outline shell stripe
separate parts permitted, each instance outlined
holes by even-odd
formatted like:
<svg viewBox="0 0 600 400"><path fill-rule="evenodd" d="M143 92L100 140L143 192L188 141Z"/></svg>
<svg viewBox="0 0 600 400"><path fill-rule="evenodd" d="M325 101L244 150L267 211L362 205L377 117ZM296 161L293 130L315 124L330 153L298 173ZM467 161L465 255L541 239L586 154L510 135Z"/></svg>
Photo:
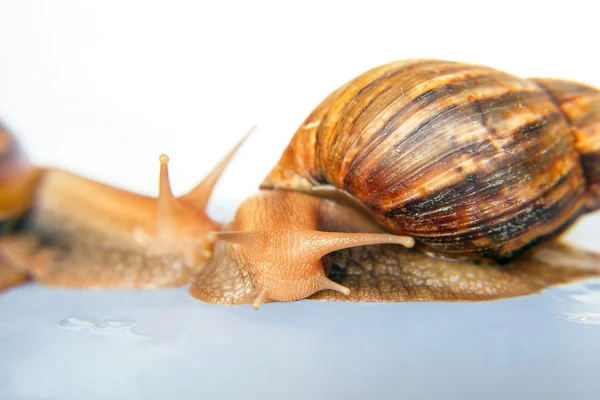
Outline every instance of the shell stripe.
<svg viewBox="0 0 600 400"><path fill-rule="evenodd" d="M600 169L597 165L600 137L596 131L600 126L600 93L595 89L568 82L523 79L486 67L428 60L388 64L367 72L333 92L311 115L289 146L277 167L269 175L261 187L305 190L317 186L330 185L343 189L371 209L375 218L392 232L411 235L427 245L428 249L445 254L501 259L510 257L535 242L560 231L585 210L600 206Z"/></svg>

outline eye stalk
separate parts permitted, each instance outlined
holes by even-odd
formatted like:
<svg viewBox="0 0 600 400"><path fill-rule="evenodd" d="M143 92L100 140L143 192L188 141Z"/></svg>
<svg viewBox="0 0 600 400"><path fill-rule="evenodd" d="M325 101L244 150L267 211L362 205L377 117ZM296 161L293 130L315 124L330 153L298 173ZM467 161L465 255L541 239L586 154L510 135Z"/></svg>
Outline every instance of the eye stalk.
<svg viewBox="0 0 600 400"><path fill-rule="evenodd" d="M177 197L173 194L170 183L168 163L170 159L165 153L159 156L160 167L159 178L159 192L156 203L155 233L142 233L151 253L166 254L173 252L182 254L186 263L193 265L204 263L211 257L212 253L213 242L207 239L208 232L222 228L220 223L211 219L208 215L206 210L213 191L219 179L237 151L246 138L255 130L253 126L238 143L205 178L202 182L185 195Z"/></svg>

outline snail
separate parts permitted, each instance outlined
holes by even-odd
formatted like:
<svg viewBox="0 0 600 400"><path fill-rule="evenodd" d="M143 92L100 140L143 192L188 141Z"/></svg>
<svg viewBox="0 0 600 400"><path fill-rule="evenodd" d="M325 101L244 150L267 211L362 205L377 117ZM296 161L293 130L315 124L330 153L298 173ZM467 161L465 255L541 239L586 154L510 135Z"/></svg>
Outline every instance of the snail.
<svg viewBox="0 0 600 400"><path fill-rule="evenodd" d="M548 243L582 215L600 207L600 91L578 83L547 79L522 79L488 67L433 60L409 60L384 65L360 75L329 95L306 119L276 165L261 185L262 192L241 205L227 231L213 236L231 244L216 246L213 261L192 284L192 294L204 300L228 303L253 301L256 308L265 300L296 300L330 288L316 297L342 299L353 292L352 300L382 300L434 296L423 288L441 287L436 296L441 299L490 298L527 291L509 283L498 285L499 277L486 280L468 275L494 274L485 265L472 272L473 263L504 263L504 272L519 264L537 265L553 251L566 249L557 244L548 248ZM355 250L345 261L345 279L352 288L332 284L322 277L329 274L319 258L334 249L359 245L364 243L401 243L428 253L430 257L419 256L397 247L386 259L371 250ZM361 284L357 276L370 273L353 265L352 258L360 259L372 269L393 270L379 274L375 272ZM406 237L384 237L369 234L315 233L322 230L365 232L385 231ZM536 253L519 258L526 250L545 243ZM466 294L461 284L476 286ZM557 256L563 262L574 254ZM600 263L587 260L593 270ZM340 207L363 211L354 213ZM401 268L411 262L415 267Z"/></svg>
<svg viewBox="0 0 600 400"><path fill-rule="evenodd" d="M7 214L4 220L24 219L18 229L0 240L0 252L4 257L5 264L29 273L41 282L68 287L99 288L161 287L182 285L188 282L193 274L210 258L212 245L206 239L209 232L220 229L220 223L211 219L205 212L210 195L218 179L237 149L236 146L207 176L204 180L188 193L179 197L174 196L170 187L168 166L169 158L165 155L160 155L159 194L156 199L122 190L57 169L34 167L27 163L22 153L16 150L7 152L14 164L22 166L19 172L31 184L18 193L9 185L12 181L22 179L11 174L7 185L0 185L0 191L20 206L18 211ZM6 129L2 133L7 140L16 143Z"/></svg>
<svg viewBox="0 0 600 400"><path fill-rule="evenodd" d="M600 208L600 91L576 82L547 79L521 79L490 67L435 60L411 60L391 63L369 70L333 92L307 117L256 195L242 202L230 224L213 221L205 212L212 188L238 147L239 143L201 184L184 196L175 197L169 187L167 157L162 155L158 199L134 194L55 169L41 169L23 162L23 189L1 188L19 206L4 219L22 218L15 231L0 240L5 270L27 273L44 283L74 287L161 287L191 283L190 294L205 301L226 304L253 303L255 308L268 301L291 301L306 298L358 301L446 300L485 300L533 293L551 285L600 274L600 255L573 249L555 239L583 215Z"/></svg>

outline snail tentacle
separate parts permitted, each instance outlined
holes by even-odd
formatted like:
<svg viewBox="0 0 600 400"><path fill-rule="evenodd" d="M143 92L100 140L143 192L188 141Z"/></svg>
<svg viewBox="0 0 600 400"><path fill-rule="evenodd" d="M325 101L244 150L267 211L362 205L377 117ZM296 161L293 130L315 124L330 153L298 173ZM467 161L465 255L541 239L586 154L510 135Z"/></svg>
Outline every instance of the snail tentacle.
<svg viewBox="0 0 600 400"><path fill-rule="evenodd" d="M173 215L177 210L177 200L173 194L170 183L168 167L169 157L163 153L159 158L160 165L159 182L159 193L157 199L157 207L156 226L157 236L164 236L167 230L167 226L173 221Z"/></svg>
<svg viewBox="0 0 600 400"><path fill-rule="evenodd" d="M256 126L252 126L242 138L229 152L222 160L204 179L201 183L200 183L188 193L182 196L181 195L181 200L192 203L199 209L205 210L215 187L225 169L230 163L236 153L249 136L256 130Z"/></svg>
<svg viewBox="0 0 600 400"><path fill-rule="evenodd" d="M267 292L266 289L261 291L252 304L254 309L257 310L259 309L261 305L264 301L266 297Z"/></svg>
<svg viewBox="0 0 600 400"><path fill-rule="evenodd" d="M303 245L302 249L303 255L310 259L320 258L329 253L336 251L353 247L381 244L397 244L409 248L414 246L414 240L412 237L389 234L368 233L338 232L305 231L301 233Z"/></svg>

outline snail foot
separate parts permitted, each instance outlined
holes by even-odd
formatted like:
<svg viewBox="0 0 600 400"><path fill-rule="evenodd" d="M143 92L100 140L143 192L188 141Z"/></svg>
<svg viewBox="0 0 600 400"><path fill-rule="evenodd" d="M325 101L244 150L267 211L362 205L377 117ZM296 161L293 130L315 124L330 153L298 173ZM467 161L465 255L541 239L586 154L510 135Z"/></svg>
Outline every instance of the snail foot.
<svg viewBox="0 0 600 400"><path fill-rule="evenodd" d="M409 248L414 245L414 238L387 234L365 233L329 232L296 229L296 230L275 231L261 230L212 232L208 234L208 241L222 240L238 246L235 250L240 255L235 258L250 275L259 294L252 304L257 309L266 299L280 301L292 301L305 298L319 291L328 289L349 295L350 289L327 278L321 258L331 252L351 247L376 244L399 244Z"/></svg>

